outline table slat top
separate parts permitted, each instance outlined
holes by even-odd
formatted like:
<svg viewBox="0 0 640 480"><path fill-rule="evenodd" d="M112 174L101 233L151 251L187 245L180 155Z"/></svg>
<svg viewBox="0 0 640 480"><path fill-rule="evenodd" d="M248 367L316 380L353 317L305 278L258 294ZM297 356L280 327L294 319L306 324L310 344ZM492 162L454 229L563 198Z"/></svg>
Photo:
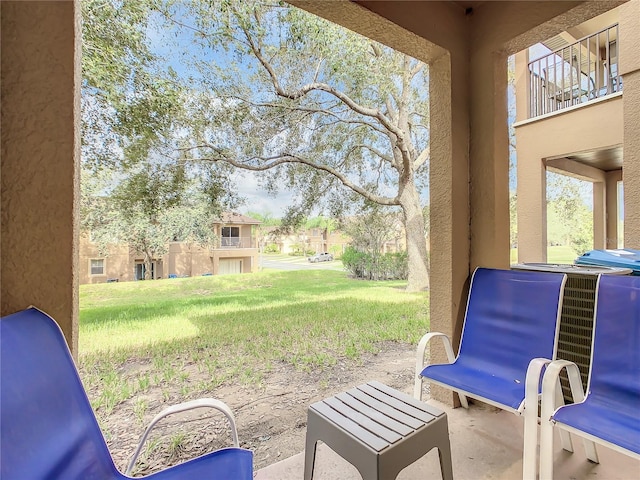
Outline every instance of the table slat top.
<svg viewBox="0 0 640 480"><path fill-rule="evenodd" d="M378 452L402 440L416 431L423 428L445 413L379 382L373 381L354 388L348 391L315 403L309 407L314 411L347 432L361 442Z"/></svg>

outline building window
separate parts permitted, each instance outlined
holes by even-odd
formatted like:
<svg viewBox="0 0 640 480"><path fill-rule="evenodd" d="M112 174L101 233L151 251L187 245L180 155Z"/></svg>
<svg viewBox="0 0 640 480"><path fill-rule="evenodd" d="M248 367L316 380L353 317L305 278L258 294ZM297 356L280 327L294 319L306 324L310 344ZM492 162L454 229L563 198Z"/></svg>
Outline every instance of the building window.
<svg viewBox="0 0 640 480"><path fill-rule="evenodd" d="M91 259L90 262L90 274L93 275L103 275L105 274L104 263L104 259Z"/></svg>
<svg viewBox="0 0 640 480"><path fill-rule="evenodd" d="M222 227L222 238L221 245L225 247L233 246L234 247L240 247L240 227Z"/></svg>
<svg viewBox="0 0 640 480"><path fill-rule="evenodd" d="M222 230L222 237L225 238L239 238L240 236L240 228L238 227L223 227Z"/></svg>

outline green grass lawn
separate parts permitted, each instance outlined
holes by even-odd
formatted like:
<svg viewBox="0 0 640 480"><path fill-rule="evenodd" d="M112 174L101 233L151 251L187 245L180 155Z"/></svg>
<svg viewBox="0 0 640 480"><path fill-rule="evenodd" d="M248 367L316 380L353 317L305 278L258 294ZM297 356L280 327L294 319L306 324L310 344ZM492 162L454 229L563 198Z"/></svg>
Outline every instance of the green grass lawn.
<svg viewBox="0 0 640 480"><path fill-rule="evenodd" d="M332 366L341 358L357 359L364 352L375 351L377 342L390 340L415 344L428 328L428 293L406 293L403 289L407 282L367 282L346 278L344 272L325 270L301 270L135 282L86 285L80 287L79 359L83 379L88 388L99 391L94 398L94 407L111 406L161 382L189 381L180 377L181 365L194 364L210 379L209 384L189 388L205 390L228 380L254 382L276 362L287 362L301 369L320 369ZM131 364L140 366L139 374L121 375L122 370L133 371Z"/></svg>
<svg viewBox="0 0 640 480"><path fill-rule="evenodd" d="M547 248L547 263L568 264L573 264L578 255L571 247L567 246L552 246ZM512 264L517 263L517 249L511 249L511 257L510 259Z"/></svg>

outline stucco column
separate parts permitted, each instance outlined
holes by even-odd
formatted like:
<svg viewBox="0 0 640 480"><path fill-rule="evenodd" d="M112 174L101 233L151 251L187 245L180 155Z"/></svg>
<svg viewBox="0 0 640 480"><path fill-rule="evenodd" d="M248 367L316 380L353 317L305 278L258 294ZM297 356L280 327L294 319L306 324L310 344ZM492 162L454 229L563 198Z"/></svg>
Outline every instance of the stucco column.
<svg viewBox="0 0 640 480"><path fill-rule="evenodd" d="M516 126L515 130L517 151L517 216L518 262L545 262L547 257L546 243L547 237L546 198L546 171L543 161L538 155L538 149L535 144L537 139L522 135ZM516 87L516 117L518 121L527 121L529 114L529 105L526 101L527 94L522 94L528 90L529 81L528 64L529 58L527 50L519 52L515 57Z"/></svg>
<svg viewBox="0 0 640 480"><path fill-rule="evenodd" d="M517 179L518 185L517 210L518 218L517 222L518 228L518 262L547 262L547 219L546 196L546 170L543 160L537 155L538 151L533 143L529 143L519 136L516 129L518 148Z"/></svg>
<svg viewBox="0 0 640 480"><path fill-rule="evenodd" d="M606 213L607 209L606 204L606 186L605 182L593 182L592 186L593 192L593 249L602 249L606 248Z"/></svg>
<svg viewBox="0 0 640 480"><path fill-rule="evenodd" d="M507 55L503 52L484 49L471 54L470 84L471 94L470 117L470 198L471 246L470 266L472 271L479 266L498 268L509 268L510 259L509 172L507 85Z"/></svg>
<svg viewBox="0 0 640 480"><path fill-rule="evenodd" d="M618 204L622 199L618 197L618 182L622 180L622 170L616 170L605 174L606 180L606 228L606 248L611 249L618 248Z"/></svg>
<svg viewBox="0 0 640 480"><path fill-rule="evenodd" d="M623 171L624 193L624 244L625 248L640 249L640 54L640 27L640 0L633 0L621 6L619 29L619 69L623 79Z"/></svg>
<svg viewBox="0 0 640 480"><path fill-rule="evenodd" d="M430 301L430 330L444 333L455 340L454 351L458 347L466 303L469 269L469 231L468 120L466 81L468 77L466 59L452 57L447 53L430 64L430 110L431 122L430 205L431 278ZM451 392L432 384L430 394L435 399L450 404L455 401ZM446 363L446 355L439 342L432 342L429 360L433 363Z"/></svg>
<svg viewBox="0 0 640 480"><path fill-rule="evenodd" d="M79 5L76 1L2 1L1 6L1 97L2 111L1 130L2 212L1 235L1 314L5 315L35 305L55 318L62 328L73 353L77 354L78 311L77 244L77 199L79 171L79 102L80 48Z"/></svg>
<svg viewBox="0 0 640 480"><path fill-rule="evenodd" d="M530 74L528 66L529 60L529 50L528 48L519 52L515 56L515 68L514 74L516 109L516 121L523 121L528 119L530 114Z"/></svg>

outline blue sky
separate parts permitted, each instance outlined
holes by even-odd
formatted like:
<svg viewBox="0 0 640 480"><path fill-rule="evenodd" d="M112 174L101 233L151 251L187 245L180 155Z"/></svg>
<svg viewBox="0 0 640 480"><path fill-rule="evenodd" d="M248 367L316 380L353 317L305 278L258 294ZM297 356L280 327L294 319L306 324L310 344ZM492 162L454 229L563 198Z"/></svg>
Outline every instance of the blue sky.
<svg viewBox="0 0 640 480"><path fill-rule="evenodd" d="M202 49L194 45L188 36L183 35L164 29L160 25L160 16L151 18L147 32L151 47L153 52L161 57L183 78L198 77L199 73L189 65L188 60L191 54L197 53L201 59L207 59L213 62L223 63L229 60L223 53ZM249 171L238 170L231 179L235 184L237 193L246 201L239 210L244 213L251 211L261 213L270 213L276 218L282 217L287 206L291 204L292 196L289 192L281 192L273 198L260 188L258 175ZM183 18L184 23L189 24L189 19ZM190 55L185 55L186 51Z"/></svg>

